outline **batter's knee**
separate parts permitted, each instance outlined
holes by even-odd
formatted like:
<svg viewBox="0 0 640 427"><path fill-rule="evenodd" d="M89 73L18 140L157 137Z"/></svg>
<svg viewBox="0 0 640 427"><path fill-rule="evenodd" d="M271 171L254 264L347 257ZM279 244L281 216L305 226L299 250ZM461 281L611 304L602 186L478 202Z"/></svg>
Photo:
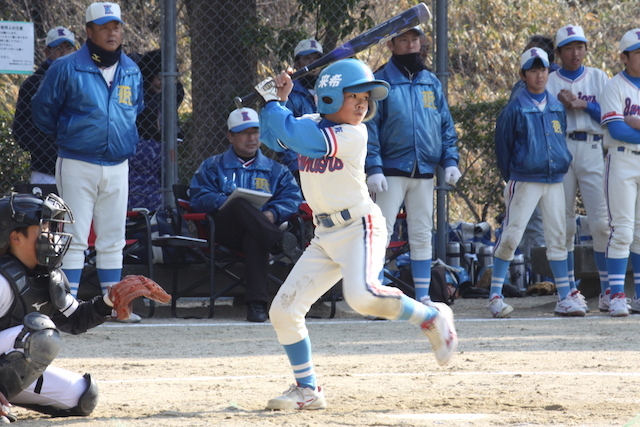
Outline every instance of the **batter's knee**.
<svg viewBox="0 0 640 427"><path fill-rule="evenodd" d="M595 222L595 223L590 225L592 230L591 232L594 244L594 249L599 252L604 252L608 243L610 234L610 229L609 225L607 221L603 219Z"/></svg>
<svg viewBox="0 0 640 427"><path fill-rule="evenodd" d="M610 246L614 246L622 248L628 248L631 244L633 240L633 229L626 227L616 227L611 234L611 242Z"/></svg>

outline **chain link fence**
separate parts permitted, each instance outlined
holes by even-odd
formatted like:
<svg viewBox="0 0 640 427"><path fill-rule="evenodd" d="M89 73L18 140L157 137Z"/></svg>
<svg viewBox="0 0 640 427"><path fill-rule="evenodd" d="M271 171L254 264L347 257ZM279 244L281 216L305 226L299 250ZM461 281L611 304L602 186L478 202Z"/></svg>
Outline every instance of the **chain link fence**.
<svg viewBox="0 0 640 427"><path fill-rule="evenodd" d="M162 72L161 54L165 5L176 11L176 34L178 138L177 149L169 154L177 164L176 183L187 184L196 169L205 158L227 149L226 122L228 114L234 109L233 97L245 95L261 79L293 65L294 48L299 41L312 37L320 41L326 53L356 35L416 4L412 1L385 2L373 0L279 0L271 1L239 0L177 0L171 1L143 0L120 0L125 25L124 50L138 63L144 76L146 108L137 121L141 137L138 152L131 162L131 204L155 210L162 204L163 169L162 128L162 79L168 75ZM616 48L620 35L637 25L632 18L640 11L637 3L630 1L580 1L542 0L520 1L494 0L474 2L434 0L426 3L435 16L436 7L448 6L448 40L432 40L433 22L421 26L429 37L426 64L435 71L434 53L439 43L445 43L449 50L448 78L448 96L458 132L463 178L451 192L448 206L450 221L492 221L500 210L503 184L495 167L493 149L493 130L497 115L506 102L511 87L518 78L518 56L531 34L555 35L555 30L568 23L582 25L590 38L588 64L605 69L611 76L619 71ZM89 1L69 0L4 0L0 4L0 20L34 22L36 39L35 67L45 61L45 41L48 30L63 25L75 33L78 47L85 41L84 16ZM8 191L17 183L27 183L31 178L30 156L18 132L11 134L19 88L26 80L26 76L0 75L0 159L0 190ZM357 55L375 70L386 62L391 54L382 43Z"/></svg>

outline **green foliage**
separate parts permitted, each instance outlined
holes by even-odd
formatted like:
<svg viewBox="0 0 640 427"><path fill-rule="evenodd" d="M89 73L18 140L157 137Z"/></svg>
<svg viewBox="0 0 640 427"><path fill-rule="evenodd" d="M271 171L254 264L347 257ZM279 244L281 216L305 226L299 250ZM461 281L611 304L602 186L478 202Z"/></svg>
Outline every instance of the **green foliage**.
<svg viewBox="0 0 640 427"><path fill-rule="evenodd" d="M5 193L11 190L12 185L18 183L25 183L29 182L30 170L30 158L28 153L24 152L18 144L14 140L11 133L11 126L13 119L12 113L0 109L0 193Z"/></svg>
<svg viewBox="0 0 640 427"><path fill-rule="evenodd" d="M504 184L496 164L494 152L494 144L495 122L500 112L506 104L506 98L492 102L483 102L451 107L451 112L455 122L459 140L458 146L460 157L459 167L463 175L456 187L452 190L451 217L460 216L459 220L470 221L473 214L473 221L478 222L486 221L489 217L502 202L502 191Z"/></svg>

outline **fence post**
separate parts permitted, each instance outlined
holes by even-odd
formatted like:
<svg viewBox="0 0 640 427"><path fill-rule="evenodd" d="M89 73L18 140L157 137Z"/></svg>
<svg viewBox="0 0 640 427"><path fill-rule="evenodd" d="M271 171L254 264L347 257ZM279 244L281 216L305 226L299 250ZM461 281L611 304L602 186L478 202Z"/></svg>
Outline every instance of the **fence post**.
<svg viewBox="0 0 640 427"><path fill-rule="evenodd" d="M172 185L178 183L177 124L178 120L177 113L177 72L176 49L177 42L176 31L177 12L176 0L164 0L163 7L162 46L162 111L162 142L163 152L162 185L163 207L173 207L175 203L172 191Z"/></svg>

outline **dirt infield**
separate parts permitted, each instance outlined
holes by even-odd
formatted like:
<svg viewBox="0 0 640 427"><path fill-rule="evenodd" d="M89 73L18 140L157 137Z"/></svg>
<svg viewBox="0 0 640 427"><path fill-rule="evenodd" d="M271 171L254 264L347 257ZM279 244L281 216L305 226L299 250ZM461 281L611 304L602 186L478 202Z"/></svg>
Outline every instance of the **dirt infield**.
<svg viewBox="0 0 640 427"><path fill-rule="evenodd" d="M460 339L459 350L448 367L438 367L426 339L417 328L403 322L366 320L341 305L337 319L309 319L316 371L326 391L328 409L319 411L265 411L266 400L287 389L293 381L285 356L270 325L243 322L244 310L227 307L219 309L215 320L170 319L162 306L157 316L138 325L108 323L81 336L64 335L65 347L54 364L80 373L89 372L99 381L100 403L90 418L55 419L15 407L21 426L329 426L640 426L640 399L638 392L640 357L640 316L614 319L597 312L597 301L589 300L592 311L586 318L555 318L552 314L555 297L531 297L508 300L516 308L510 319L491 320L483 300L457 300L453 307Z"/></svg>

